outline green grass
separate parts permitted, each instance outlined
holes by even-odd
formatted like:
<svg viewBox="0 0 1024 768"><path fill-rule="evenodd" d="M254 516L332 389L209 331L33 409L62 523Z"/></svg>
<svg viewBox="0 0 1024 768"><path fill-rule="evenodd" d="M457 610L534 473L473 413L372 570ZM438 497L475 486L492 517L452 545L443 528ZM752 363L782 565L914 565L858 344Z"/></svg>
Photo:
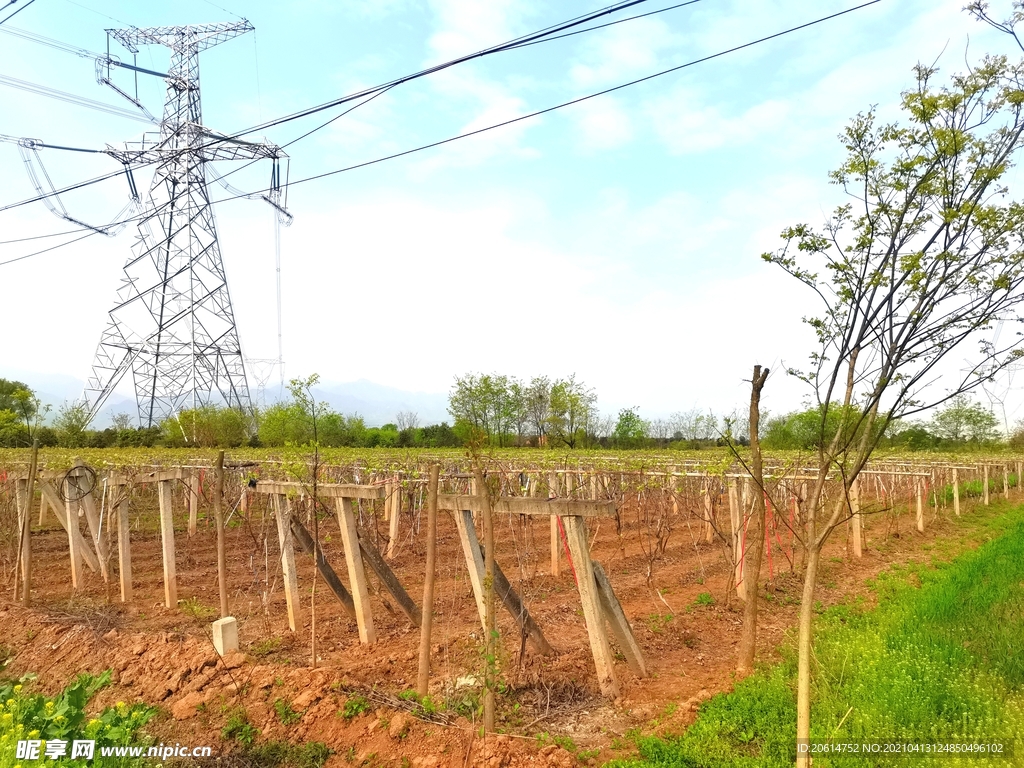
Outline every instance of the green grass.
<svg viewBox="0 0 1024 768"><path fill-rule="evenodd" d="M979 522L976 537L989 542L945 565L892 568L870 584L879 597L879 608L865 612L857 602L831 608L815 620L813 668L812 739L923 741L1024 740L1024 659L1018 650L1024 633L1024 507L1004 508L1004 515ZM785 662L738 683L733 692L713 698L702 707L698 719L683 735L673 738L637 737L638 758L611 762L608 766L629 767L690 768L736 766L791 766L795 758L795 655L791 646L785 650ZM905 765L905 759L815 757L815 766ZM945 757L943 765L1010 765L1008 761Z"/></svg>
<svg viewBox="0 0 1024 768"><path fill-rule="evenodd" d="M241 754L240 764L256 766L263 768L321 768L333 752L326 744L316 741L295 745L285 741L271 741L246 747Z"/></svg>
<svg viewBox="0 0 1024 768"><path fill-rule="evenodd" d="M959 485L959 492L961 500L968 498L979 498L983 497L984 482L981 478L977 480L961 481ZM934 507L936 496L940 503L944 503L948 506L954 502L954 491L952 483L933 493L928 494L927 502ZM988 481L990 498L994 498L1003 491L1003 477L1001 468L993 467ZM1020 482L1016 474L1012 472L1007 476L1009 488L1016 488Z"/></svg>

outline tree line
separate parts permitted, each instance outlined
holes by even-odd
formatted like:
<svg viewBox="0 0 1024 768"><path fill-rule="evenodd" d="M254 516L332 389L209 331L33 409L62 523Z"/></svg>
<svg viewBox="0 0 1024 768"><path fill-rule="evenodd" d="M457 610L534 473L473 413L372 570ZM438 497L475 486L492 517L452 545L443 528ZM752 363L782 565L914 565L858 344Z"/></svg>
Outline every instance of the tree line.
<svg viewBox="0 0 1024 768"><path fill-rule="evenodd" d="M341 414L321 403L318 407L317 441L324 447L444 448L465 446L474 436L491 447L542 447L568 449L700 449L733 443L747 445L749 425L746 415L721 415L697 409L676 412L665 418L643 419L636 408L620 409L616 416L603 416L597 408L597 393L573 375L560 380L542 376L523 381L506 374L468 374L456 378L449 396L449 411L454 421L420 426L417 413L398 412L394 422L378 427L367 426L362 416ZM310 444L314 431L301 402L294 397L251 413L213 405L183 411L154 428L137 428L129 414L115 414L109 427L93 430L83 405L65 402L54 414L25 383L0 379L0 447L28 446L35 438L45 447L272 447ZM880 446L910 450L988 448L1007 442L1014 448L1024 448L1024 421L1005 438L992 411L963 394L952 399L928 421L894 422L879 439ZM834 403L830 409L812 408L762 418L760 432L762 447L773 450L814 450L838 431L843 411Z"/></svg>

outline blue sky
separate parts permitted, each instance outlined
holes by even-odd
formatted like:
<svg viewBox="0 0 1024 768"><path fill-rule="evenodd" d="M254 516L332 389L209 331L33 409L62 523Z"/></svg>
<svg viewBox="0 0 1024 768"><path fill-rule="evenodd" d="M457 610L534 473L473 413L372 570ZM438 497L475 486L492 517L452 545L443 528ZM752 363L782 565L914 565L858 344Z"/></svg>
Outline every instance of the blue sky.
<svg viewBox="0 0 1024 768"><path fill-rule="evenodd" d="M968 18L961 0L884 0L827 23L532 120L400 159L292 187L288 201L296 219L282 239L284 332L288 376L318 372L327 381L366 379L405 390L446 393L457 373L496 371L520 376L573 374L596 388L602 412L635 405L646 418L695 407L728 412L746 401L751 365L800 365L812 343L799 318L815 309L801 289L758 258L790 223L820 223L841 198L825 175L842 157L837 135L851 116L872 106L891 118L919 60L952 72L987 52L1014 54L1008 39ZM456 0L248 3L37 0L8 24L98 52L107 46L103 29L249 19L257 29L201 56L204 122L218 131L238 130L592 10L599 3ZM401 86L289 148L293 181L482 127L711 54L858 4L852 0L704 0L685 8L474 62ZM114 239L96 237L1 268L4 362L19 369L85 378L134 234L130 228ZM243 345L250 358L276 357L274 257L271 211L262 203L240 199L217 206L218 226ZM117 146L146 130L143 124L0 85L0 133L83 147ZM0 34L0 73L123 107L118 96L95 82L92 62ZM108 220L127 202L127 185L119 177L63 199L72 216L96 223ZM0 213L0 240L64 231L71 227L37 205ZM46 151L41 156L58 186L117 169L110 158ZM16 147L0 143L0 206L33 194ZM780 373L766 388L767 407L780 412L799 406L805 390ZM265 138L282 145L338 113L331 112L269 129ZM271 168L264 164L231 177L243 190L265 187ZM0 262L62 241L56 238L0 246ZM155 114L162 107L162 82L144 77L141 97ZM146 47L137 63L160 71L167 66L168 51ZM14 332L30 317L35 334ZM125 72L117 82L135 88Z"/></svg>

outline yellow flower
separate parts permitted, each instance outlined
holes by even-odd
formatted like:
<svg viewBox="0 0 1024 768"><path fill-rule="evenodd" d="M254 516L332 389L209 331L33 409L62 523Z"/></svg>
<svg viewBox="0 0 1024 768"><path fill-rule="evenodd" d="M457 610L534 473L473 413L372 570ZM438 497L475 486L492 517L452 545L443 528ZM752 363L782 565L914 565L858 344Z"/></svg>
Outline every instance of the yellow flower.
<svg viewBox="0 0 1024 768"><path fill-rule="evenodd" d="M16 694L20 694L23 688L23 684L18 684L14 686L13 691Z"/></svg>

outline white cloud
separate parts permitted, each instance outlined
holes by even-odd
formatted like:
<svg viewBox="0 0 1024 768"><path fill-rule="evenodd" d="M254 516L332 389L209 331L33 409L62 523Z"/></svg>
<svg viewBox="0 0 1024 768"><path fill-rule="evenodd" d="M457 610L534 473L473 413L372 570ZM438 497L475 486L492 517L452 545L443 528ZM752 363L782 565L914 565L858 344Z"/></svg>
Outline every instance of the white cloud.
<svg viewBox="0 0 1024 768"><path fill-rule="evenodd" d="M438 62L468 54L493 45L505 42L515 36L515 30L531 14L530 4L514 0L488 0L484 2L477 0L430 0L430 7L434 12L439 29L430 37L430 47Z"/></svg>
<svg viewBox="0 0 1024 768"><path fill-rule="evenodd" d="M610 96L606 96L584 102L575 106L572 113L576 121L578 129L581 133L581 148L588 151L614 149L630 142L634 133L631 119L620 101Z"/></svg>
<svg viewBox="0 0 1024 768"><path fill-rule="evenodd" d="M582 56L570 67L570 77L575 86L585 89L621 82L638 73L647 74L658 69L659 56L662 52L679 44L681 38L671 32L665 22L655 18L644 18L611 27L601 32L594 33L584 42Z"/></svg>
<svg viewBox="0 0 1024 768"><path fill-rule="evenodd" d="M647 103L645 110L658 136L673 154L698 153L727 146L732 149L755 140L761 141L792 129L793 117L791 104L785 101L766 100L733 114L713 103L708 103L712 96L708 92L682 86L671 90L668 95L655 98Z"/></svg>

